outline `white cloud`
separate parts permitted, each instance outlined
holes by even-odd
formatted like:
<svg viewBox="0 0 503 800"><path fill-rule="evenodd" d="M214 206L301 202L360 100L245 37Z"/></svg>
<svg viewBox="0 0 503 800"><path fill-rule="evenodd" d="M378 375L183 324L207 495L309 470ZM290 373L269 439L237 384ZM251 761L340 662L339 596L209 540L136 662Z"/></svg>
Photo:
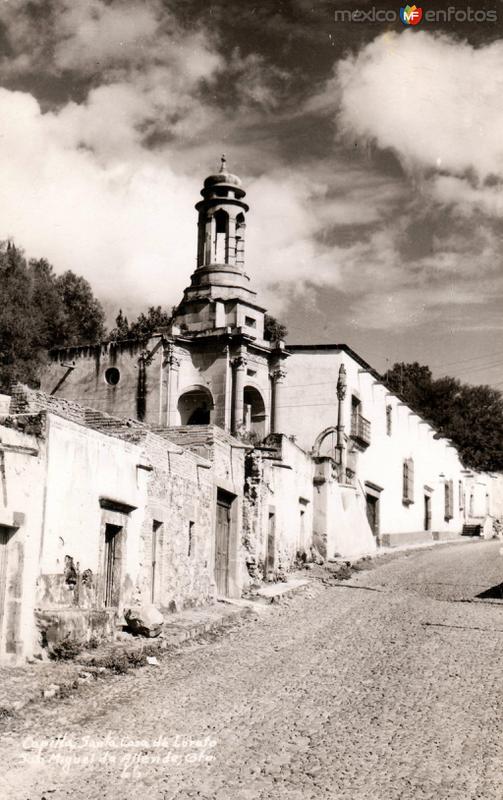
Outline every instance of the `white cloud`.
<svg viewBox="0 0 503 800"><path fill-rule="evenodd" d="M469 216L476 210L484 212L490 216L503 217L503 198L502 187L500 183L489 185L477 185L468 179L450 175L435 175L430 179L429 188L432 196L442 205L452 205L460 215Z"/></svg>
<svg viewBox="0 0 503 800"><path fill-rule="evenodd" d="M61 69L100 70L115 64L144 62L148 54L150 44L159 27L160 19L159 11L154 4L147 5L137 2L124 2L108 5L98 0L89 0L85 3L61 1L59 11L58 40L54 54L54 64Z"/></svg>
<svg viewBox="0 0 503 800"><path fill-rule="evenodd" d="M42 114L36 102L29 95L0 90L0 135L4 146L0 154L0 217L4 234L12 236L25 247L29 255L45 256L60 269L71 268L89 278L98 294L110 299L120 292L123 298L133 293L145 303L157 301L164 287L167 303L183 288L188 272L185 256L194 249L194 219L180 213L181 208L189 208L196 193L196 184L176 174L170 166L154 158L144 158L106 165L101 164L91 151L79 149L77 141L70 142L64 116L59 127L57 116Z"/></svg>
<svg viewBox="0 0 503 800"><path fill-rule="evenodd" d="M476 48L467 43L421 31L405 31L399 34L386 34L376 38L355 56L351 56L340 62L330 89L340 97L340 122L344 129L375 140L381 148L393 148L407 170L422 169L437 169L461 175L470 169L481 181L492 175L503 176L503 41Z"/></svg>

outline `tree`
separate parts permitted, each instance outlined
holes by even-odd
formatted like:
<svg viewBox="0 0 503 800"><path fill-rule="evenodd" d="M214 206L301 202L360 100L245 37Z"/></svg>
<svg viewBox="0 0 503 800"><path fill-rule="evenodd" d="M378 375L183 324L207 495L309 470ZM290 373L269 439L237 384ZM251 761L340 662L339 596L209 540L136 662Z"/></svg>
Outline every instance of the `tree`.
<svg viewBox="0 0 503 800"><path fill-rule="evenodd" d="M127 339L146 340L155 332L170 325L173 318L173 310L170 312L163 310L161 306L153 307L148 308L147 314L142 312L133 323L129 323L127 317L125 317L120 309L115 321L116 325L110 332L109 339L117 341Z"/></svg>
<svg viewBox="0 0 503 800"><path fill-rule="evenodd" d="M271 315L265 313L264 320L264 338L268 341L277 341L286 339L288 332L287 327Z"/></svg>
<svg viewBox="0 0 503 800"><path fill-rule="evenodd" d="M83 344L93 343L103 340L106 334L104 322L105 316L102 306L94 296L90 285L87 280L71 271L66 271L56 279L56 286L61 297L64 317L62 329L59 336L60 341L53 343L63 346L76 343Z"/></svg>
<svg viewBox="0 0 503 800"><path fill-rule="evenodd" d="M26 261L23 252L13 244L0 242L0 284L2 288L2 303L0 307L0 390L7 391L12 382L17 380L37 386L40 369L46 359L47 350L55 346L93 343L104 337L104 312L99 302L94 298L89 282L70 271L56 277L52 266L44 259Z"/></svg>
<svg viewBox="0 0 503 800"><path fill-rule="evenodd" d="M458 449L464 465L477 470L503 471L503 396L498 390L486 385L476 386L461 383L458 379L447 376L434 380L430 368L415 363L397 363L382 377L386 385L415 411L429 421L441 436L451 439Z"/></svg>
<svg viewBox="0 0 503 800"><path fill-rule="evenodd" d="M31 282L26 262L21 252L9 242L0 247L0 284L2 288L2 302L0 306L0 390L6 390L12 381L23 379L31 383L35 378L39 363L38 358L34 358L32 345L33 335L31 292Z"/></svg>
<svg viewBox="0 0 503 800"><path fill-rule="evenodd" d="M44 259L30 261L28 269L31 276L31 305L32 323L38 337L40 347L48 349L66 340L65 331L65 311L57 284L57 280L52 266Z"/></svg>

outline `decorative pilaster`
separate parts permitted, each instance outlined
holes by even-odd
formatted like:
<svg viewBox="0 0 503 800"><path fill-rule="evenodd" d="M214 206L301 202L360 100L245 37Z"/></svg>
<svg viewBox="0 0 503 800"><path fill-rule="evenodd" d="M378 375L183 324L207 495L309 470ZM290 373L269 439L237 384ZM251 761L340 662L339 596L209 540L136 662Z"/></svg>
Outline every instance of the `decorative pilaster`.
<svg viewBox="0 0 503 800"><path fill-rule="evenodd" d="M346 464L347 456L346 449L344 413L344 402L347 390L347 378L344 364L341 364L338 377L337 386L338 409L337 424L337 459L339 470L339 482L346 483Z"/></svg>
<svg viewBox="0 0 503 800"><path fill-rule="evenodd" d="M244 423L244 391L246 375L246 368L247 362L244 354L241 354L233 360L234 391L233 395L234 403L232 429L234 433L238 432L242 427Z"/></svg>
<svg viewBox="0 0 503 800"><path fill-rule="evenodd" d="M286 376L286 370L281 366L273 370L271 375L273 386L273 400L272 404L273 408L273 415L271 428L271 432L276 433L285 433L284 424L284 380Z"/></svg>
<svg viewBox="0 0 503 800"><path fill-rule="evenodd" d="M180 359L175 352L173 345L169 345L166 351L166 361L168 369L168 391L167 414L167 426L173 426L179 424L177 405Z"/></svg>

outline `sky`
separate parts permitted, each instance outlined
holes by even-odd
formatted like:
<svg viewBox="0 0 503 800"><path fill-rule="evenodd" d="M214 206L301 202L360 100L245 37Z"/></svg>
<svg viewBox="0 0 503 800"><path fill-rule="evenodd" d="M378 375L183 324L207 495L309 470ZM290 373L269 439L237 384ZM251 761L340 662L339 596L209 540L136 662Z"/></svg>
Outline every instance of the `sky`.
<svg viewBox="0 0 503 800"><path fill-rule="evenodd" d="M290 343L346 343L380 371L400 360L429 364L435 375L452 374L467 382L503 386L503 1L474 1L471 9L492 11L497 21L467 22L453 11L469 13L469 2L423 2L423 11L452 9L450 21L423 19L417 26L404 26L399 19L378 22L368 19L374 5L368 0L268 0L239 4L231 0L4 0L0 5L0 239L12 238L31 257L47 257L58 273L70 268L88 279L112 321L120 307L131 317L153 304L169 308L178 302L196 264L196 204L204 177L217 169L224 151L229 169L241 176L250 206L247 228L246 268L262 304L288 325ZM367 12L363 21L335 19L342 10ZM399 12L400 2L381 1L374 9Z"/></svg>

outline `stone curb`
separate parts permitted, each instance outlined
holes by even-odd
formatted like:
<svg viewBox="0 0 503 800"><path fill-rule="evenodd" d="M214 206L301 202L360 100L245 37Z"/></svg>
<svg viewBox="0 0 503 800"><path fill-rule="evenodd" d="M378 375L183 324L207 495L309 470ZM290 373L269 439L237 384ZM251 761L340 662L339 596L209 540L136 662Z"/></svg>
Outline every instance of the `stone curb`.
<svg viewBox="0 0 503 800"><path fill-rule="evenodd" d="M252 602L257 602L261 603L268 602L272 604L281 602L283 598L290 597L308 586L310 582L310 578L294 578L289 581L277 584L271 584L259 589L255 595L253 595Z"/></svg>

